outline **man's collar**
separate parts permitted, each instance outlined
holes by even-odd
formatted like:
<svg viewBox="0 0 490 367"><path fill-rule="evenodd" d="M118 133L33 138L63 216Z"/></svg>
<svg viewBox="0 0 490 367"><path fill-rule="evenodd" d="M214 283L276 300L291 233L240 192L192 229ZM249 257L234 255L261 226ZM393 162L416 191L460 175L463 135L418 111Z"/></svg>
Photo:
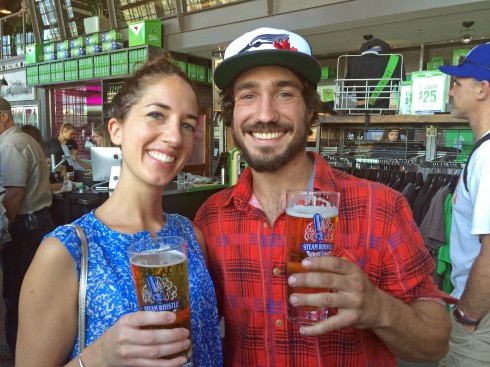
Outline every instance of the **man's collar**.
<svg viewBox="0 0 490 367"><path fill-rule="evenodd" d="M313 186L313 190L318 191L338 191L332 169L322 156L315 152L311 152L306 153L315 160L315 171L311 174L314 175ZM223 204L228 205L234 201L237 207L245 207L252 197L253 179L250 168L246 168L242 173L234 187L229 191L229 195Z"/></svg>

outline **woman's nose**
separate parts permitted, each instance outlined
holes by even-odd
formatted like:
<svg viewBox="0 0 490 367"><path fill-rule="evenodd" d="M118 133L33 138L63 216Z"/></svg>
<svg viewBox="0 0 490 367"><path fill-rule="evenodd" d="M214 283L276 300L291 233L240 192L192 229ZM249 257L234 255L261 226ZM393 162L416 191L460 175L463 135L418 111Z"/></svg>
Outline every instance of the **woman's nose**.
<svg viewBox="0 0 490 367"><path fill-rule="evenodd" d="M180 121L177 121L169 120L169 122L163 126L162 139L162 140L167 142L173 146L178 146L182 144L182 136L181 125Z"/></svg>

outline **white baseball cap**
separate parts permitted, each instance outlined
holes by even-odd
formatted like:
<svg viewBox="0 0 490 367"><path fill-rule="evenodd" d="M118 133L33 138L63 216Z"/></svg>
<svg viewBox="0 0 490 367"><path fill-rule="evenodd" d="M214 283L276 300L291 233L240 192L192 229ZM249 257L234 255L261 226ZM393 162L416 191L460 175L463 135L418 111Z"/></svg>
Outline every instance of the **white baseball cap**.
<svg viewBox="0 0 490 367"><path fill-rule="evenodd" d="M317 60L312 56L311 49L307 41L302 37L292 32L285 30L269 28L258 28L243 35L236 39L226 48L223 61L217 67L214 74L214 81L218 88L223 89L230 85L240 73L255 66L274 65L282 66L292 70L301 75L311 82L315 84L320 80L321 74L321 67Z"/></svg>

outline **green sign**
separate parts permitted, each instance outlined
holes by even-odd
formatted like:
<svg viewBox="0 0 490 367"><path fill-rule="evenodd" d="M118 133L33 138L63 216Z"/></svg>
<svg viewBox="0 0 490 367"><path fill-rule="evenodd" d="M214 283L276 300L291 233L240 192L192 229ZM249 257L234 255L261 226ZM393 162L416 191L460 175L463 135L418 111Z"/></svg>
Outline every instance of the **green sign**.
<svg viewBox="0 0 490 367"><path fill-rule="evenodd" d="M400 98L399 113L402 114L410 114L411 112L412 89L412 82L410 81L404 81L401 86L400 93Z"/></svg>
<svg viewBox="0 0 490 367"><path fill-rule="evenodd" d="M412 72L412 113L417 114L430 114L436 112L445 112L447 96L447 86L448 76L440 71L434 70L430 71Z"/></svg>
<svg viewBox="0 0 490 367"><path fill-rule="evenodd" d="M468 129L466 130L449 130L445 132L444 147L450 147L455 148L461 151L463 154L468 155L471 151L474 145L474 134L472 130Z"/></svg>

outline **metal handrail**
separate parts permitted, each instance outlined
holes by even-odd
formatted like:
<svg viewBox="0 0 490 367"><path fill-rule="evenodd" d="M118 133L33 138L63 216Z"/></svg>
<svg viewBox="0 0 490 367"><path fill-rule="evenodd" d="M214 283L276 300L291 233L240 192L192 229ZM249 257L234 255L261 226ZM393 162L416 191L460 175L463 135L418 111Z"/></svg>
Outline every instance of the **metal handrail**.
<svg viewBox="0 0 490 367"><path fill-rule="evenodd" d="M341 70L341 64L349 65L349 58L361 57L364 55L340 55L337 61L337 77L335 81L335 89L334 94L336 111L346 111L351 115L362 115L367 113L372 114L394 113L398 112L399 108L401 89L401 83L403 80L403 68L400 68L400 73L389 78L381 93L375 98L378 100L388 100L388 108L370 106L369 102L379 83L383 78L366 78L356 79L338 77ZM400 54L394 54L399 57L403 66L403 56ZM380 54L377 56L390 56L390 54Z"/></svg>

